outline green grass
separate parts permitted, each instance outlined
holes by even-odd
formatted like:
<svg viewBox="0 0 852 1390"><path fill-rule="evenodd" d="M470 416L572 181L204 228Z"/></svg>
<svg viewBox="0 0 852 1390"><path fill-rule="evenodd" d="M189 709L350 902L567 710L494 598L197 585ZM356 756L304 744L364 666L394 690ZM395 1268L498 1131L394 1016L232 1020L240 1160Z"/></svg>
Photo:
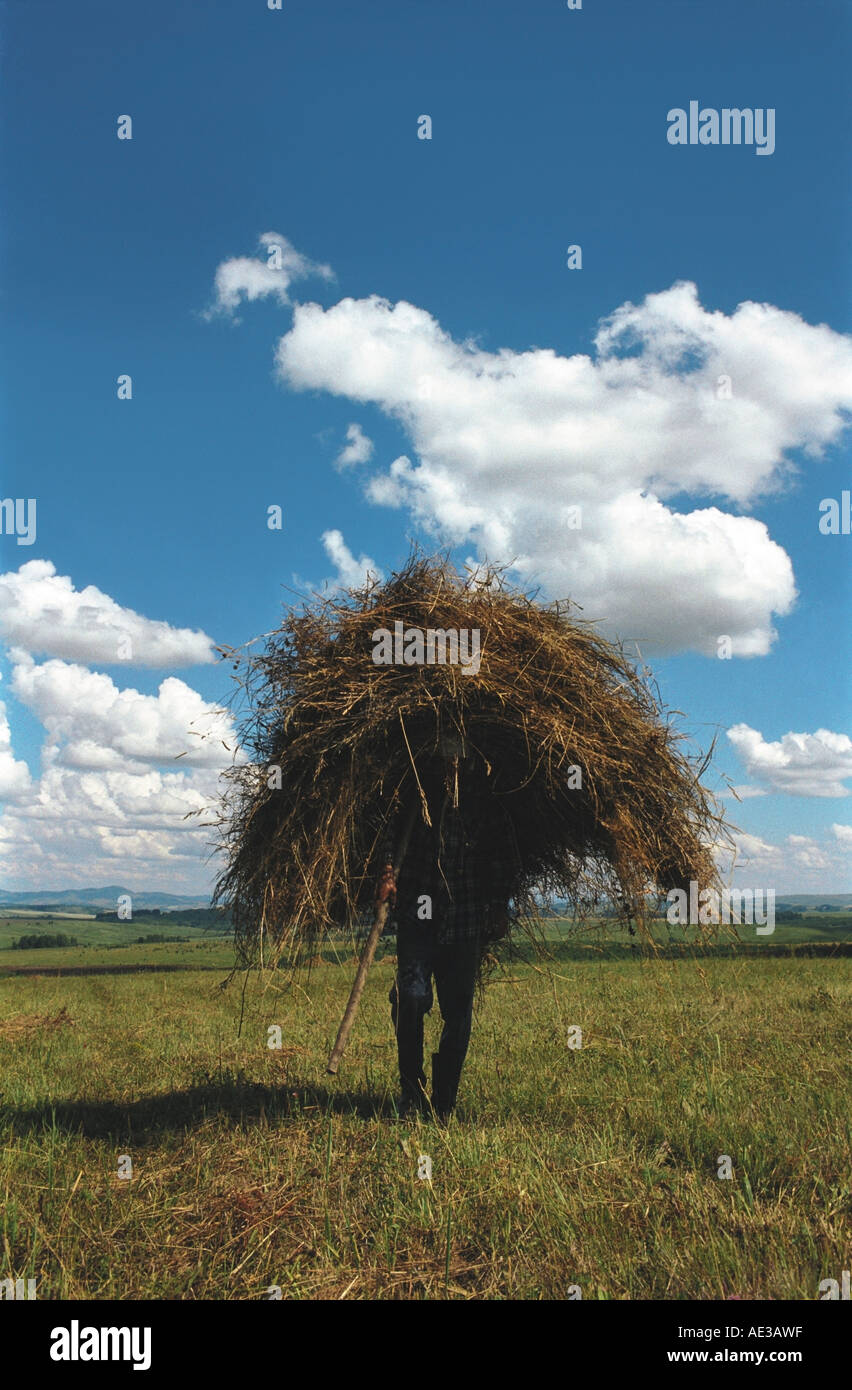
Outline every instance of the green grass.
<svg viewBox="0 0 852 1390"><path fill-rule="evenodd" d="M799 922L776 922L773 933L758 936L754 924L740 923L733 928L742 945L785 945L797 943L832 943L852 941L852 912L844 911L835 913L816 913L804 915ZM575 926L562 920L553 918L546 922L544 935L549 942L583 943L595 946L602 944L624 944L628 941L623 928L613 921L592 918L588 924ZM698 934L696 928L669 926L664 920L655 919L652 924L652 935L659 944L695 942ZM719 928L719 943L727 943L731 938L725 934L729 929Z"/></svg>
<svg viewBox="0 0 852 1390"><path fill-rule="evenodd" d="M9 954L3 964L185 965L183 972L0 977L0 1278L37 1278L39 1298L260 1298L275 1284L287 1298L562 1298L577 1284L586 1299L817 1298L819 1281L849 1267L850 1129L846 1084L852 968L848 959L596 960L554 965L552 977L531 963L514 963L486 990L462 1083L459 1114L449 1127L394 1119L395 1055L387 998L394 967L386 959L375 966L338 1079L325 1076L326 1061L351 983L352 968L323 965L293 987L273 972L220 989L231 951L224 942ZM64 1007L74 1024L14 1031L2 1025L21 1015L55 1016ZM432 1158L432 1183L417 1178L419 1154ZM268 1026L282 1026L283 1049L267 1048ZM715 1176L723 1153L733 1160L733 1180ZM133 1158L132 1180L117 1176L122 1153ZM568 1048L568 1028L582 1026L583 1048ZM437 1008L427 1023L433 1048L439 1025Z"/></svg>
<svg viewBox="0 0 852 1390"><path fill-rule="evenodd" d="M0 917L0 975L26 966L59 967L76 963L117 963L118 957L102 953L122 948L121 960L133 964L152 959L151 950L163 951L168 946L136 945L137 937L161 933L202 947L215 946L213 958L217 965L229 965L232 957L226 938L180 922L179 916L150 921L106 922L62 916L16 916L9 914ZM590 950L610 957L635 955L638 945L615 923L594 919L582 926L573 926L562 918L546 921L543 936L555 959L583 958ZM743 924L738 929L742 943L747 946L777 947L802 943L838 944L852 942L852 914L846 912L813 914L794 924L778 923L772 936L757 937L753 928ZM52 934L60 931L75 938L86 951L81 957L76 947L10 953L11 944L22 936L39 933ZM662 922L654 923L653 936L662 946L695 940L694 929L671 928ZM321 953L327 961L339 963L351 959L351 948L342 942L326 944ZM379 955L395 952L395 938L389 936L381 943ZM165 960L187 961L180 951L173 957L155 957L162 964ZM128 948L133 954L123 955Z"/></svg>
<svg viewBox="0 0 852 1390"><path fill-rule="evenodd" d="M177 936L188 941L202 941L211 939L211 934L196 927L182 925L179 920L173 921L168 917L145 921L111 922L60 915L18 916L9 913L0 915L0 952L8 950L16 940L23 936L38 934L53 935L59 932L75 937L81 946L107 947L129 945L139 937L160 933L170 936ZM10 965L11 961L4 957L4 965Z"/></svg>

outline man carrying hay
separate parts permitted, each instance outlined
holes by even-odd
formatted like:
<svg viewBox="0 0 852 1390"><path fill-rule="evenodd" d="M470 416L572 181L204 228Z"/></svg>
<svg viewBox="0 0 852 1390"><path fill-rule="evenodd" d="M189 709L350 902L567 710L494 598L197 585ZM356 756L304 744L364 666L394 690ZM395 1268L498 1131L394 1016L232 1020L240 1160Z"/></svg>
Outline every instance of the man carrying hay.
<svg viewBox="0 0 852 1390"><path fill-rule="evenodd" d="M508 585L499 571L460 575L446 559L414 556L389 579L291 611L257 654L235 662L247 707L239 738L247 758L228 769L220 823L227 860L213 900L229 905L240 964L296 968L313 958L327 932L359 937L378 891L379 900L328 1066L335 1075L392 898L398 924L398 970L391 1001L405 1105L424 1105L423 1022L436 990L444 1025L432 1072L432 1104L442 1116L452 1111L469 1042L475 984L491 944L512 929L534 933L539 901L557 897L582 915L603 899L616 904L624 922L644 922L657 894L694 885L700 891L718 883L711 848L724 824L700 779L708 760L688 757L679 746L681 737L621 649L556 603L544 605ZM477 632L478 667L422 659L422 632ZM374 662L375 633L401 631L405 638L391 664Z"/></svg>
<svg viewBox="0 0 852 1390"><path fill-rule="evenodd" d="M507 929L512 859L511 822L497 811L482 761L466 754L465 741L456 735L444 735L440 742L440 756L426 773L437 811L432 827L421 819L415 826L396 884L393 867L396 825L386 837L376 902L396 901L398 972L389 997L397 1045L402 1096L399 1113L428 1109L423 1068L424 1018L433 1006L433 976L444 1026L438 1052L432 1055L432 1108L445 1121L454 1108L462 1069L470 1040L475 987L484 954L490 942L503 935Z"/></svg>

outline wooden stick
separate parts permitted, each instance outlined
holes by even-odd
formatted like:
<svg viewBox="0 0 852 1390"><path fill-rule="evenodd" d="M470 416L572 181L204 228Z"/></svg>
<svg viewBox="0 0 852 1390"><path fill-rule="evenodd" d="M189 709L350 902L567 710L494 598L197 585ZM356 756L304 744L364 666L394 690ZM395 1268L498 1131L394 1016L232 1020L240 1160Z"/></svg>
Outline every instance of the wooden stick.
<svg viewBox="0 0 852 1390"><path fill-rule="evenodd" d="M327 1074L335 1075L350 1033L365 985L367 974L372 963L379 940L387 920L390 902L386 900L377 906L375 918L365 945L346 1008L327 1067ZM417 807L415 803L411 809L398 847L394 871L395 883L401 870L416 817Z"/></svg>

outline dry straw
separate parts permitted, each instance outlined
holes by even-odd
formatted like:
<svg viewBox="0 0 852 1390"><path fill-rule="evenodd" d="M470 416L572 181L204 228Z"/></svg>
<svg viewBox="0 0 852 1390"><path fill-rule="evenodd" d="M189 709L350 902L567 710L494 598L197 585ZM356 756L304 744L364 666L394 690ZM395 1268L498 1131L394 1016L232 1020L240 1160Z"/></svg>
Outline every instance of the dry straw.
<svg viewBox="0 0 852 1390"><path fill-rule="evenodd" d="M68 1013L66 1006L53 1015L17 1015L0 1021L0 1037L15 1039L26 1037L31 1035L54 1031L65 1026L75 1026L75 1021Z"/></svg>
<svg viewBox="0 0 852 1390"><path fill-rule="evenodd" d="M723 826L713 796L700 784L710 756L696 762L683 751L683 740L623 652L557 603L545 606L508 585L501 570L459 574L446 559L414 556L391 578L291 611L258 655L229 651L248 710L239 734L251 762L229 769L221 828L227 859L214 899L230 906L242 963L308 955L331 927L357 934L369 912L385 825L391 813L418 803L418 814L434 820L436 809L429 773L442 734L459 734L484 768L503 824L512 827L506 854L513 867L511 926L532 924L541 899L564 897L580 915L607 899L628 919L645 923L649 894L689 885L718 886L710 848ZM477 673L452 664L376 665L373 634L379 627L393 631L398 620L408 629L480 630L481 658Z"/></svg>

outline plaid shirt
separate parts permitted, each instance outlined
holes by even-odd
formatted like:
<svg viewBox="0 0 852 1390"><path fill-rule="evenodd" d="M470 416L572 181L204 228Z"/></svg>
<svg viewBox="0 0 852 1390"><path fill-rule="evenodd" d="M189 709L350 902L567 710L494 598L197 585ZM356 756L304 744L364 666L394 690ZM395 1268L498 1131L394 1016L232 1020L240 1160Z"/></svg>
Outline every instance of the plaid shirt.
<svg viewBox="0 0 852 1390"><path fill-rule="evenodd" d="M434 928L439 945L481 941L499 936L508 907L512 867L508 855L510 843L499 830L509 828L505 812L496 813L493 796L460 767L458 806L453 805L453 798L445 790L436 818L434 805L430 804L433 825L429 827L418 815L398 877L395 915L397 923L421 930ZM383 848L383 863L393 862L400 821L398 814L388 829ZM418 915L419 900L426 894L431 900L431 920Z"/></svg>

